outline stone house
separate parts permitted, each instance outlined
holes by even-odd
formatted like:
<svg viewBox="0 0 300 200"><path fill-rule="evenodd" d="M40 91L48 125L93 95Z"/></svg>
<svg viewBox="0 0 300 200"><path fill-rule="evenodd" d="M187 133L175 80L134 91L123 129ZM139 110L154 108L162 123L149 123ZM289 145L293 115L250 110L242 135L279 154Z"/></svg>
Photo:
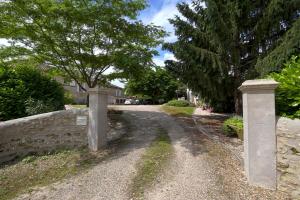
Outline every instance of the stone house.
<svg viewBox="0 0 300 200"><path fill-rule="evenodd" d="M108 88L109 89L108 100L108 104L124 104L126 99L126 96L124 94L124 89L118 86L111 84L110 85Z"/></svg>
<svg viewBox="0 0 300 200"><path fill-rule="evenodd" d="M79 86L74 80L69 81L63 78L58 76L59 77L55 77L55 80L62 84L65 90L71 93L74 99L75 103L80 104L86 104L87 98L87 92L85 91L81 88ZM111 84L109 84L108 89L108 104L122 104L125 102L126 98L124 94L124 89L118 86ZM83 86L86 90L88 87L86 83L85 84L84 82Z"/></svg>

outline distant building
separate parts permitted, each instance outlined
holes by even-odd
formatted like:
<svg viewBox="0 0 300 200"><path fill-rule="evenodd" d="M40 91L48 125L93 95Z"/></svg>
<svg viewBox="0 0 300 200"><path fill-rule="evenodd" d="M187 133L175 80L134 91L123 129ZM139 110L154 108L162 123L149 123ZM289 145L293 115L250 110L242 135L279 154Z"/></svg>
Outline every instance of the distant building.
<svg viewBox="0 0 300 200"><path fill-rule="evenodd" d="M55 79L58 82L62 84L65 90L70 92L72 95L74 99L75 103L80 104L86 104L87 98L87 92L82 89L74 80L68 81L62 77L57 76ZM126 98L124 94L124 89L115 85L111 84L109 84L108 89L108 104L124 104ZM87 84L83 82L82 86L86 89L88 88Z"/></svg>
<svg viewBox="0 0 300 200"><path fill-rule="evenodd" d="M124 94L124 89L118 86L111 84L110 85L108 88L109 89L108 100L108 104L124 104L126 99L125 95Z"/></svg>

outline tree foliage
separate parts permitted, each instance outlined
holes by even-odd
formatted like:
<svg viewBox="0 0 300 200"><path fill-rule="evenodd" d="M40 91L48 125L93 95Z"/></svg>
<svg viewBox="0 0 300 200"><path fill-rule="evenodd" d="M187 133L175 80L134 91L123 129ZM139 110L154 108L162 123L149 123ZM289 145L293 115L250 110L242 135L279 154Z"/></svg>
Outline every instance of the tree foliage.
<svg viewBox="0 0 300 200"><path fill-rule="evenodd" d="M58 83L42 73L33 67L23 66L14 67L0 66L0 121L23 117L30 115L53 111L60 110L64 108L64 91L62 86Z"/></svg>
<svg viewBox="0 0 300 200"><path fill-rule="evenodd" d="M232 111L231 108L235 107L235 111L240 113L241 109L241 98L237 89L244 80L255 78L262 74L279 69L283 62L287 60L292 55L300 51L299 39L300 35L299 26L300 0L295 0L287 1L281 0L253 1L247 0L243 1L231 0L227 1L215 0L194 0L191 7L185 3L180 3L177 7L183 18L176 17L170 21L175 28L175 33L178 38L178 42L164 44L164 48L174 53L178 61L166 61L167 68L178 76L193 90L199 93L203 99L217 110L224 111Z"/></svg>
<svg viewBox="0 0 300 200"><path fill-rule="evenodd" d="M156 104L160 100L168 101L176 96L176 91L178 88L179 84L177 80L172 76L166 70L162 68L157 68L154 70L150 69L145 72L143 76L137 79L130 79L126 85L125 90L127 95L136 95L140 97L150 97Z"/></svg>
<svg viewBox="0 0 300 200"><path fill-rule="evenodd" d="M288 62L288 63L284 65L284 69L279 73L272 73L270 76L278 82L279 82L279 86L276 91L276 109L278 114L282 116L286 116L292 118L300 118L300 58L295 56Z"/></svg>
<svg viewBox="0 0 300 200"><path fill-rule="evenodd" d="M90 87L94 87L100 83L104 83L111 79L120 78L128 78L137 75L147 66L153 65L151 57L157 53L153 48L159 44L165 33L161 28L153 25L144 25L141 21L135 20L139 11L145 8L146 4L144 0L64 0L60 1L54 0L9 0L0 2L0 37L14 41L16 46L24 49L44 63L48 66L57 68L61 70L77 82L80 86L83 81ZM8 55L14 55L15 51L11 51Z"/></svg>

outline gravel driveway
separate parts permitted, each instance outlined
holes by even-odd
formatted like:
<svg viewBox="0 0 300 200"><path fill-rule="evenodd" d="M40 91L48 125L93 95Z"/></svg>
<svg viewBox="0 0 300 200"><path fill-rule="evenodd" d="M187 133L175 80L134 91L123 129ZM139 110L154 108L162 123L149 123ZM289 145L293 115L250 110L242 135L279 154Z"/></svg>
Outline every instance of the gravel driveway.
<svg viewBox="0 0 300 200"><path fill-rule="evenodd" d="M162 127L167 130L171 138L175 151L175 156L170 165L151 188L145 193L145 198L151 200L168 200L166 199L178 200L233 199L286 199L283 194L248 186L245 180L242 170L237 161L234 160L228 151L218 144L212 141L203 134L196 128L192 120L185 118L176 119L161 112L158 106L114 106L115 109L125 110L124 115L130 121L131 127L131 132L128 144L126 144L112 156L86 172L72 178L37 190L29 194L23 195L17 199L47 199L66 200L70 199L98 200L102 199L108 200L112 199L119 200L128 199L128 187L136 171L135 166L149 143L154 139L157 128Z"/></svg>

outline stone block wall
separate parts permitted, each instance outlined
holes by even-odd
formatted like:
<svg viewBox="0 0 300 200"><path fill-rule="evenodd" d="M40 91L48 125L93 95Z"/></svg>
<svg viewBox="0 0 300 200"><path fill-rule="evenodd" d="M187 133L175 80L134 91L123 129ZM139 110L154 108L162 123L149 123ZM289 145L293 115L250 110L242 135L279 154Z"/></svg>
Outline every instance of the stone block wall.
<svg viewBox="0 0 300 200"><path fill-rule="evenodd" d="M2 122L0 122L0 163L12 160L19 157L22 157L28 154L35 153L42 153L61 148L68 148L79 147L87 145L87 123L82 122L88 115L88 110L72 109L74 110L66 110L53 112ZM78 122L78 116L81 117L81 122Z"/></svg>
<svg viewBox="0 0 300 200"><path fill-rule="evenodd" d="M293 120L284 117L280 117L277 121L277 127L276 131L277 137L277 188L282 191L286 192L289 194L291 194L293 199L300 199L300 120L297 119Z"/></svg>

